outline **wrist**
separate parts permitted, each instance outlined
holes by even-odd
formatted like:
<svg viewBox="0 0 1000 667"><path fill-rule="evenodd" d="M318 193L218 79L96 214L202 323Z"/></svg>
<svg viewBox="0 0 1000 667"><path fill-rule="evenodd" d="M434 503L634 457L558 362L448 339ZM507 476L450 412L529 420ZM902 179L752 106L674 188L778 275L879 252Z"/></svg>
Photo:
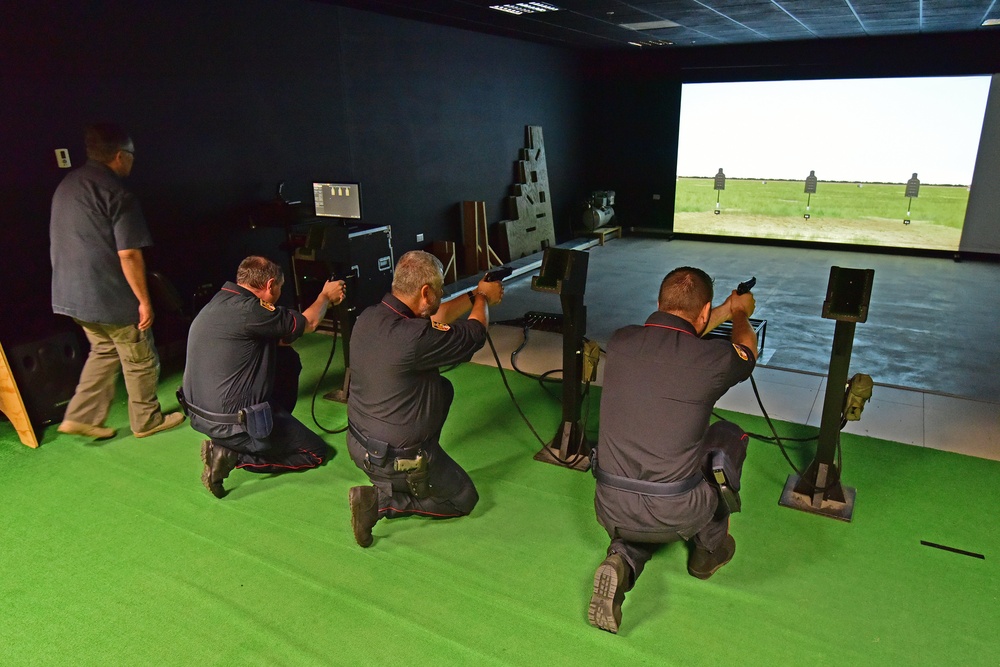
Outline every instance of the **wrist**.
<svg viewBox="0 0 1000 667"><path fill-rule="evenodd" d="M467 293L470 301L475 306L476 297L480 297L487 298L482 293L477 290Z"/></svg>

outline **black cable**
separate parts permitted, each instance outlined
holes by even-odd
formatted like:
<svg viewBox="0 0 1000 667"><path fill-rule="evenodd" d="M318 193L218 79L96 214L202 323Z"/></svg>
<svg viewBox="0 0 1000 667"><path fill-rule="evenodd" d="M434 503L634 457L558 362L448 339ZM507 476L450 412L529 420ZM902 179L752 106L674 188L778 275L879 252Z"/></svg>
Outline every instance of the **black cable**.
<svg viewBox="0 0 1000 667"><path fill-rule="evenodd" d="M338 323L334 319L333 338L330 354L324 368L312 394L311 403L311 415L314 422L318 428L329 434L338 434L343 433L348 429L347 425L339 429L333 430L328 429L319 423L315 412L316 398L320 387L323 381L335 355L338 330Z"/></svg>
<svg viewBox="0 0 1000 667"><path fill-rule="evenodd" d="M587 457L587 454L579 453L567 459L561 458L556 451L545 442L539 435L521 408L508 382L501 362L491 337L487 330L487 340L499 371L504 385L511 399L522 419L543 448L547 448L550 455L559 463L568 467L574 466L582 459ZM562 371L557 369L546 373Z"/></svg>
<svg viewBox="0 0 1000 667"><path fill-rule="evenodd" d="M778 435L775 427L764 407L759 391L752 373L750 379L757 402L764 417L773 434L773 438L748 432L747 436L760 440L777 444L782 454L795 473L801 478L804 473L797 468L790 458L782 441ZM839 483L842 475L842 447L838 437L837 448L837 463L832 477L828 482L824 487L814 486L814 492L825 492ZM807 438L785 438L784 441L797 442L810 442L818 439L818 435ZM841 430L846 425L847 419L842 419ZM713 415L721 419L721 417L713 411Z"/></svg>
<svg viewBox="0 0 1000 667"><path fill-rule="evenodd" d="M554 394L545 387L545 382L552 384L562 383L562 379L551 380L547 376L557 372L562 372L562 369L555 369L547 371L540 376L530 374L520 369L517 365L516 360L517 356L526 345L528 341L528 332L531 327L527 322L522 327L523 339L520 345L512 352L510 357L512 369L523 376L538 380L544 391L555 400L560 401L560 397Z"/></svg>
<svg viewBox="0 0 1000 667"><path fill-rule="evenodd" d="M543 447L546 446L545 441L540 437L535 429L528 419L518 403L508 382L498 354L492 339L487 329L486 338L497 365L499 371L504 385L507 390L510 397L521 417L537 440L541 443Z"/></svg>

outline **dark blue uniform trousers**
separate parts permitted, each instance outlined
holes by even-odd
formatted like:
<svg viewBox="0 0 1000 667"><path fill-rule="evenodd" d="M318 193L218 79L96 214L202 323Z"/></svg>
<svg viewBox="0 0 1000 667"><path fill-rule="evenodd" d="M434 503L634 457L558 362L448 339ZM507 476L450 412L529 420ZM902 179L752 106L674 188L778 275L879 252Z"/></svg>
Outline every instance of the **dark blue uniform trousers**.
<svg viewBox="0 0 1000 667"><path fill-rule="evenodd" d="M714 423L708 428L703 444L704 461L703 472L707 479L711 479L711 463L712 453L716 450L725 451L736 479L729 481L738 489L746 455L748 442L746 433L734 423L720 420ZM633 574L632 583L637 579L645 564L664 543L654 543L632 542L616 538L611 541L607 554L617 553L630 565ZM696 546L711 551L721 545L728 532L729 517L730 513L724 504L720 502L711 520L692 538ZM675 541L683 540L678 534Z"/></svg>
<svg viewBox="0 0 1000 667"><path fill-rule="evenodd" d="M259 473L275 473L310 469L320 466L333 456L334 450L315 433L290 414L297 401L299 375L302 368L298 353L291 346L277 346L276 374L271 401L274 426L270 435L263 439L255 439L246 434L212 439L214 443L238 453L238 462L236 467Z"/></svg>
<svg viewBox="0 0 1000 667"><path fill-rule="evenodd" d="M403 452L391 449L382 466L371 465L366 458L367 451L349 431L347 438L348 450L355 464L367 474L378 493L379 516L390 518L414 514L436 518L448 518L468 515L478 502L479 496L471 478L439 445L440 430L420 447L427 461L429 495L419 498L412 495L404 473L393 470L393 462L395 457L412 458L417 454L411 450ZM441 377L445 390L449 394L442 422L446 421L454 391L450 381Z"/></svg>

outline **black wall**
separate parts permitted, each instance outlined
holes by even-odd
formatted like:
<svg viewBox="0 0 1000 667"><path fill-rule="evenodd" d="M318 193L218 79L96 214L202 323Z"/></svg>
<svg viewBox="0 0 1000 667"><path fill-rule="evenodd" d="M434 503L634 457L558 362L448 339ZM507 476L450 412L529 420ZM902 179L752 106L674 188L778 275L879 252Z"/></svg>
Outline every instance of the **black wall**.
<svg viewBox="0 0 1000 667"><path fill-rule="evenodd" d="M353 180L362 183L364 222L392 226L395 255L417 247L416 233L428 240L460 240L458 201L485 200L490 222L506 218L505 201L528 124L543 126L557 236L567 238L583 197L582 89L578 74L578 56L565 50L300 0L127 1L71 2L64 0L7 7L0 38L4 99L0 112L5 157L0 175L0 240L3 256L0 278L16 288L17 316L0 324L0 341L54 325L49 310L48 212L52 192L65 172L55 166L54 148L69 148L74 167L83 164L82 127L91 120L115 120L130 129L138 152L129 185L139 195L156 244L147 254L147 264L169 276L186 299L199 284L230 279L240 258L251 251L277 255L281 231L249 228L253 204L273 198L279 181L285 181L285 198L310 202L313 180Z"/></svg>
<svg viewBox="0 0 1000 667"><path fill-rule="evenodd" d="M396 256L415 247L418 232L428 240L460 240L458 201L485 200L490 222L507 217L503 206L527 125L543 126L558 238L568 238L585 196L593 189L616 189L619 221L628 227L671 229L681 82L766 79L979 74L1000 71L1000 32L671 49L577 52L303 0L55 1L7 4L0 30L0 124L4 157L0 174L0 278L14 296L14 306L0 322L0 341L23 337L58 321L49 312L48 212L51 194L64 173L55 166L54 148L69 148L75 167L83 163L82 126L90 120L118 120L132 131L138 152L130 184L141 199L157 245L147 253L149 266L166 274L187 299L197 285L231 278L238 260L250 251L279 255L277 229L249 229L253 204L273 198L277 183L284 180L286 198L309 202L313 180L356 180L362 184L365 222L392 226Z"/></svg>
<svg viewBox="0 0 1000 667"><path fill-rule="evenodd" d="M979 33L931 34L885 38L836 39L673 49L649 49L585 54L582 67L590 90L598 102L588 110L588 142L595 158L588 173L590 186L617 190L616 215L621 225L648 231L668 233L672 230L681 91L682 83L806 79L940 76L1000 73L1000 30L985 30ZM720 123L728 113L740 113L738 108L720 112Z"/></svg>

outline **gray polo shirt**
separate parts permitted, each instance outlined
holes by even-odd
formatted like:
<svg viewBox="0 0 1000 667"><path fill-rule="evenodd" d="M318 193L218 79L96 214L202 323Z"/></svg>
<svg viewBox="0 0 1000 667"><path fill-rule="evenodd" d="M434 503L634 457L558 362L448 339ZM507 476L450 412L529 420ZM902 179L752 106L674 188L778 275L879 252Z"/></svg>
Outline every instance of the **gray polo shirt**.
<svg viewBox="0 0 1000 667"><path fill-rule="evenodd" d="M677 482L700 474L705 454L701 447L714 405L728 389L749 377L756 363L751 351L725 340L699 338L691 324L680 317L657 311L651 314L643 326L627 326L615 332L607 346L598 451L600 468L609 473L627 478L657 482ZM597 485L595 501L601 523L652 533L676 530L687 539L710 519L716 503L715 492L704 482L685 495L666 498L641 496Z"/></svg>
<svg viewBox="0 0 1000 667"><path fill-rule="evenodd" d="M50 254L52 266L52 308L54 313L66 315L87 322L110 324L138 324L138 302L123 273L118 251L152 246L152 240L138 201L111 169L97 161L89 160L85 165L67 174L53 194L50 223Z"/></svg>

